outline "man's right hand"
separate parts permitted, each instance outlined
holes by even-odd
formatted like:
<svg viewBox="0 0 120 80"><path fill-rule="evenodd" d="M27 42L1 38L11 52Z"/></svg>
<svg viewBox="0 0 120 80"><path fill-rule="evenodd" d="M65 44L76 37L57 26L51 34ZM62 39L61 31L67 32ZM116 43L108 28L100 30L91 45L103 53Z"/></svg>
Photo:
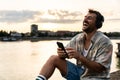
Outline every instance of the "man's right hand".
<svg viewBox="0 0 120 80"><path fill-rule="evenodd" d="M65 52L60 48L57 48L57 52L59 57L63 59L67 58L67 56Z"/></svg>

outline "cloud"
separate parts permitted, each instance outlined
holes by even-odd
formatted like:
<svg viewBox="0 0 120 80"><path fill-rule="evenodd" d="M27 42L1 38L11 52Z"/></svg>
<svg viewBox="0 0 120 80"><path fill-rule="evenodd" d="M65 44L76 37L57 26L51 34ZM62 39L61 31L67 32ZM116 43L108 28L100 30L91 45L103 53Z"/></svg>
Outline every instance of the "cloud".
<svg viewBox="0 0 120 80"><path fill-rule="evenodd" d="M50 19L46 18L42 18L39 20L35 22L48 23L65 23L63 24L68 23L74 23L80 21L79 19L74 19L76 20L70 19Z"/></svg>
<svg viewBox="0 0 120 80"><path fill-rule="evenodd" d="M33 17L40 12L34 11L0 11L0 22L12 23L25 22L29 20L30 18L31 20L35 18Z"/></svg>
<svg viewBox="0 0 120 80"><path fill-rule="evenodd" d="M79 11L80 12L76 11L72 12L65 10L48 10L48 14L56 16L59 16L57 17L64 19L62 18L70 17L70 16L74 18L81 16L83 14Z"/></svg>
<svg viewBox="0 0 120 80"><path fill-rule="evenodd" d="M17 23L28 22L32 22L47 23L49 22L54 23L73 23L81 20L79 18L81 15L81 13L77 12L72 12L61 10L49 10L45 12L46 11L28 11L26 10L22 11L18 11L12 10L14 11L0 11L0 22L13 23ZM46 18L45 15L45 14L47 14ZM52 17L51 19L50 17L51 15ZM49 17L47 17L48 15Z"/></svg>
<svg viewBox="0 0 120 80"><path fill-rule="evenodd" d="M19 11L11 10L7 11L9 10L3 10L5 11L0 11L0 23L4 22L5 23L23 23L28 22L33 23L31 22L44 23L64 23L62 24L69 23L74 23L78 22L82 20L83 13L79 11L75 11L61 10L55 10L39 11L31 11L27 10ZM117 21L118 20L120 19L120 14L119 14L115 14L116 13L115 11L113 15L113 11L112 13L110 12L106 12L105 17L108 16L108 19L113 19L114 17ZM117 19L116 16L116 15L117 15Z"/></svg>
<svg viewBox="0 0 120 80"><path fill-rule="evenodd" d="M81 18L82 14L83 13L75 11L71 12L66 10L49 10L45 13L50 16L45 17L47 16L43 17L42 16L37 19L36 22L49 23L49 22L52 23L74 23L80 21L81 21L82 16Z"/></svg>

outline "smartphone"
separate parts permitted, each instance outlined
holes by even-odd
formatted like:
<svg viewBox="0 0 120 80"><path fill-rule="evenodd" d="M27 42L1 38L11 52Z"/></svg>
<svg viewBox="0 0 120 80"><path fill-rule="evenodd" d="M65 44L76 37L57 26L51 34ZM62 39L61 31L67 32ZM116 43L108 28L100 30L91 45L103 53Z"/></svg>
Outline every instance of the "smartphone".
<svg viewBox="0 0 120 80"><path fill-rule="evenodd" d="M57 43L58 47L62 49L65 53L65 54L68 58L68 55L63 44L64 43L58 42Z"/></svg>

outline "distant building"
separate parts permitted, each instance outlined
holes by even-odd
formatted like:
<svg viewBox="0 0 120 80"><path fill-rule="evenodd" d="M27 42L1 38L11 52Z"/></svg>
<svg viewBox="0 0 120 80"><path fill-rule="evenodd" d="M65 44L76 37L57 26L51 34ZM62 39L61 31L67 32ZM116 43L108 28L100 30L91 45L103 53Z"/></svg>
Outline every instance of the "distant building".
<svg viewBox="0 0 120 80"><path fill-rule="evenodd" d="M15 32L11 32L10 35L12 37L22 37L22 34L20 33Z"/></svg>
<svg viewBox="0 0 120 80"><path fill-rule="evenodd" d="M38 36L38 25L34 24L32 24L31 27L31 36Z"/></svg>
<svg viewBox="0 0 120 80"><path fill-rule="evenodd" d="M55 36L56 35L55 32L54 32L47 30L38 30L39 36Z"/></svg>
<svg viewBox="0 0 120 80"><path fill-rule="evenodd" d="M69 31L58 31L56 32L57 36L65 36L67 34L71 34L71 32Z"/></svg>

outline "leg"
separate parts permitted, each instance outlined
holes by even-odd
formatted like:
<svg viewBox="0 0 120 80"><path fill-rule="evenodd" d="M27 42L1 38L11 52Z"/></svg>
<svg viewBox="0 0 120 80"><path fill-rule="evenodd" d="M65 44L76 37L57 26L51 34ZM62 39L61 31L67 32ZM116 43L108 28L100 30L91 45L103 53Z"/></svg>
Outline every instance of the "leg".
<svg viewBox="0 0 120 80"><path fill-rule="evenodd" d="M41 70L39 74L45 76L47 79L50 78L53 73L56 67L57 68L58 68L62 74L62 75L66 75L67 73L67 65L66 60L62 59L55 55L53 55L53 57L52 55L44 65Z"/></svg>
<svg viewBox="0 0 120 80"><path fill-rule="evenodd" d="M68 80L80 80L80 78L84 71L81 67L79 67L76 65L68 61L67 62L67 75L63 76L65 75L62 76Z"/></svg>

